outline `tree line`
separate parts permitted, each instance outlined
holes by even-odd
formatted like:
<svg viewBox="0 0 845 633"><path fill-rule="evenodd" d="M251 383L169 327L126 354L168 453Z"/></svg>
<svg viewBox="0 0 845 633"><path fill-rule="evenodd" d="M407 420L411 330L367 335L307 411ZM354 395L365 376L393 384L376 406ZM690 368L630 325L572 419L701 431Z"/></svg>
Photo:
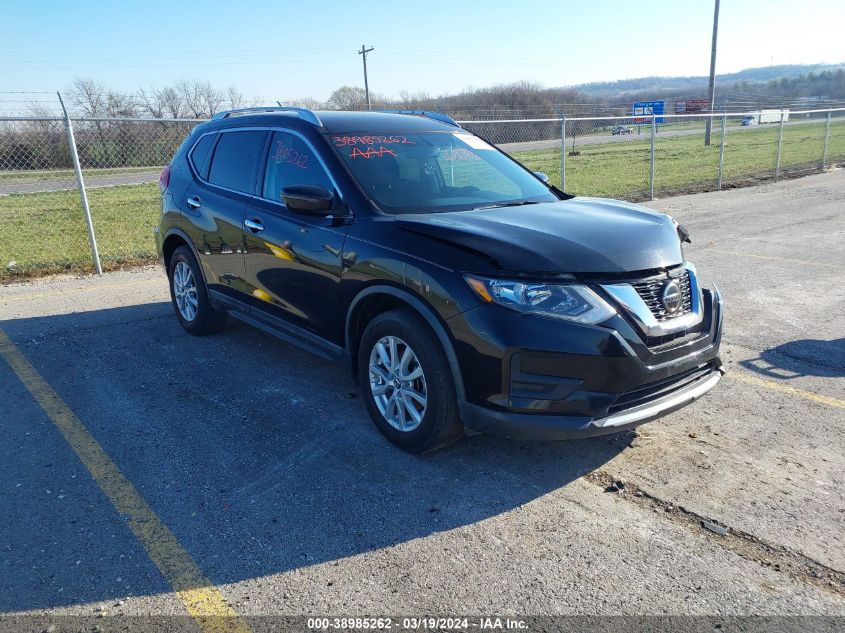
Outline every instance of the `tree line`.
<svg viewBox="0 0 845 633"><path fill-rule="evenodd" d="M71 116L90 118L181 118L200 119L209 118L224 110L261 105L272 105L257 97L247 97L234 86L219 88L208 81L182 80L160 88L142 88L135 92L125 92L113 89L93 79L77 78L63 94ZM508 84L468 90L436 97L424 92L401 91L395 98L375 92L369 93L372 109L415 109L442 110L457 118L471 116L478 112L489 114L521 111L520 116L533 115L553 116L558 107L572 110L574 106L600 108L602 104L573 88L546 88L536 83L521 81ZM334 90L324 102L310 97L281 100L282 104L318 110L364 110L367 106L365 90L357 86L345 85ZM34 116L49 116L52 112L41 104L33 104L29 109Z"/></svg>
<svg viewBox="0 0 845 633"><path fill-rule="evenodd" d="M554 119L560 116L629 116L632 101L665 98L669 112L673 99L704 96L692 90L618 94L611 98L596 98L573 88L548 88L525 80L508 84L468 90L436 97L424 92L401 92L395 98L371 91L370 99L373 109L424 109L444 112L458 120L540 118ZM222 110L268 104L259 99L247 97L235 87L220 88L207 81L182 80L161 88L148 88L132 93L115 90L91 79L77 78L64 94L71 116L93 119L147 118L154 119L202 119L211 117ZM83 166L101 168L140 167L166 164L192 124L176 124L164 121L147 123L97 120L75 123L77 146ZM743 109L788 105L788 99L815 97L845 100L845 70L840 68L771 80L765 83L735 82L718 86L716 102L727 107L729 100ZM0 170L30 170L70 167L64 128L60 122L44 120L22 123L0 124ZM282 104L313 109L346 110L366 110L366 96L363 87L345 85L335 89L325 101L309 98L286 100ZM470 127L494 142L527 141L554 137L560 132L557 123L522 124L517 138L516 131L506 126L477 125ZM34 102L29 109L34 116L55 117L55 113Z"/></svg>
<svg viewBox="0 0 845 633"><path fill-rule="evenodd" d="M575 88L548 88L534 82L518 81L509 84L467 89L457 93L433 96L425 92L400 91L396 98L371 91L370 99L373 109L423 109L444 111L454 118L508 118L508 113L519 117L568 115L595 116L628 114L633 100L700 98L707 87L678 89L658 89L627 91L602 97L587 94ZM143 88L134 93L120 92L92 79L76 78L66 94L69 107L74 115L92 118L209 118L223 110L259 105L270 105L259 98L246 96L234 86L219 88L208 81L182 80L160 88ZM732 92L764 99L822 97L834 100L845 100L845 69L841 68L758 82L738 81L717 85L717 103L724 101ZM367 106L365 90L358 86L345 85L338 88L324 101L309 97L283 100L282 104L320 110L364 110ZM33 105L30 109L36 115L46 114L43 107Z"/></svg>

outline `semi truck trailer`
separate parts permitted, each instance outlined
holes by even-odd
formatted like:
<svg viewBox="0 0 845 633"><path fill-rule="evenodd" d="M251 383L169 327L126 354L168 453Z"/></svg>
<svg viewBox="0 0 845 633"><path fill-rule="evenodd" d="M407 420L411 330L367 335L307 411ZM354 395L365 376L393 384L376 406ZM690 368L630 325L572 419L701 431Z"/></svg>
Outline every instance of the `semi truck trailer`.
<svg viewBox="0 0 845 633"><path fill-rule="evenodd" d="M788 122L789 116L789 110L771 110L762 110L759 112L744 116L741 122L741 126L747 126L770 123L779 123L781 120L781 114L783 114L783 120Z"/></svg>

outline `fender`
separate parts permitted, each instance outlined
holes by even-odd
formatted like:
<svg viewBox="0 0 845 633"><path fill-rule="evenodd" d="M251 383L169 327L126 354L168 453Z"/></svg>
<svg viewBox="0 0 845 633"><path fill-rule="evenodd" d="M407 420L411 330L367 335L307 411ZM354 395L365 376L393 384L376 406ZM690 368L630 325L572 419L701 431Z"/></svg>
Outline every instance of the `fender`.
<svg viewBox="0 0 845 633"><path fill-rule="evenodd" d="M187 243L199 265L200 271L203 277L203 282L207 285L207 280L205 277L205 271L192 239L188 236L186 232L179 228L175 227L169 229L162 240L162 247L170 236L177 235L183 239Z"/></svg>
<svg viewBox="0 0 845 633"><path fill-rule="evenodd" d="M465 394L462 376L452 342L445 328L437 317L435 311L426 303L412 292L389 285L379 284L369 286L360 292L352 301L347 311L345 329L345 347L347 352L353 360L351 345L351 318L354 313L358 303L365 298L374 294L386 294L402 300L407 303L423 317L436 334L447 357L453 377L459 403L465 401Z"/></svg>

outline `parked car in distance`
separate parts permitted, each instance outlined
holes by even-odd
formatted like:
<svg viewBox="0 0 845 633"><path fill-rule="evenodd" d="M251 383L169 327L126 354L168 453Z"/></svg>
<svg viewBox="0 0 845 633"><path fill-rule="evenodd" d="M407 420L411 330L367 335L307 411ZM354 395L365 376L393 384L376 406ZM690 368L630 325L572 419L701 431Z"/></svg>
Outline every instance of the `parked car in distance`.
<svg viewBox="0 0 845 633"><path fill-rule="evenodd" d="M229 111L195 127L161 175L161 219L156 231L157 249L168 276L175 315L188 333L204 336L220 329L229 315L329 359L346 359L359 386L364 403L377 428L394 444L412 453L433 450L467 433L490 432L507 436L552 439L618 432L680 409L713 388L721 377L722 301L718 290L701 288L695 267L684 259L685 230L668 215L625 202L568 195L441 113L314 112L297 108L273 107Z"/></svg>
<svg viewBox="0 0 845 633"><path fill-rule="evenodd" d="M611 130L612 135L627 135L633 133L633 128L626 126L614 126Z"/></svg>

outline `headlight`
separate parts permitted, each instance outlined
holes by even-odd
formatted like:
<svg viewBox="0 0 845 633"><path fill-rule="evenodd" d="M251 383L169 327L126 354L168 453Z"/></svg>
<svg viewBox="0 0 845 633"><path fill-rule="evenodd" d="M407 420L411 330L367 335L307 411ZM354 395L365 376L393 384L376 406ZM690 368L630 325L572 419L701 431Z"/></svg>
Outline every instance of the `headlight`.
<svg viewBox="0 0 845 633"><path fill-rule="evenodd" d="M465 279L474 292L485 302L497 304L527 314L537 314L581 323L594 324L604 321L615 314L615 310L598 295L586 286L578 284L557 284L537 283L487 278L465 275Z"/></svg>

